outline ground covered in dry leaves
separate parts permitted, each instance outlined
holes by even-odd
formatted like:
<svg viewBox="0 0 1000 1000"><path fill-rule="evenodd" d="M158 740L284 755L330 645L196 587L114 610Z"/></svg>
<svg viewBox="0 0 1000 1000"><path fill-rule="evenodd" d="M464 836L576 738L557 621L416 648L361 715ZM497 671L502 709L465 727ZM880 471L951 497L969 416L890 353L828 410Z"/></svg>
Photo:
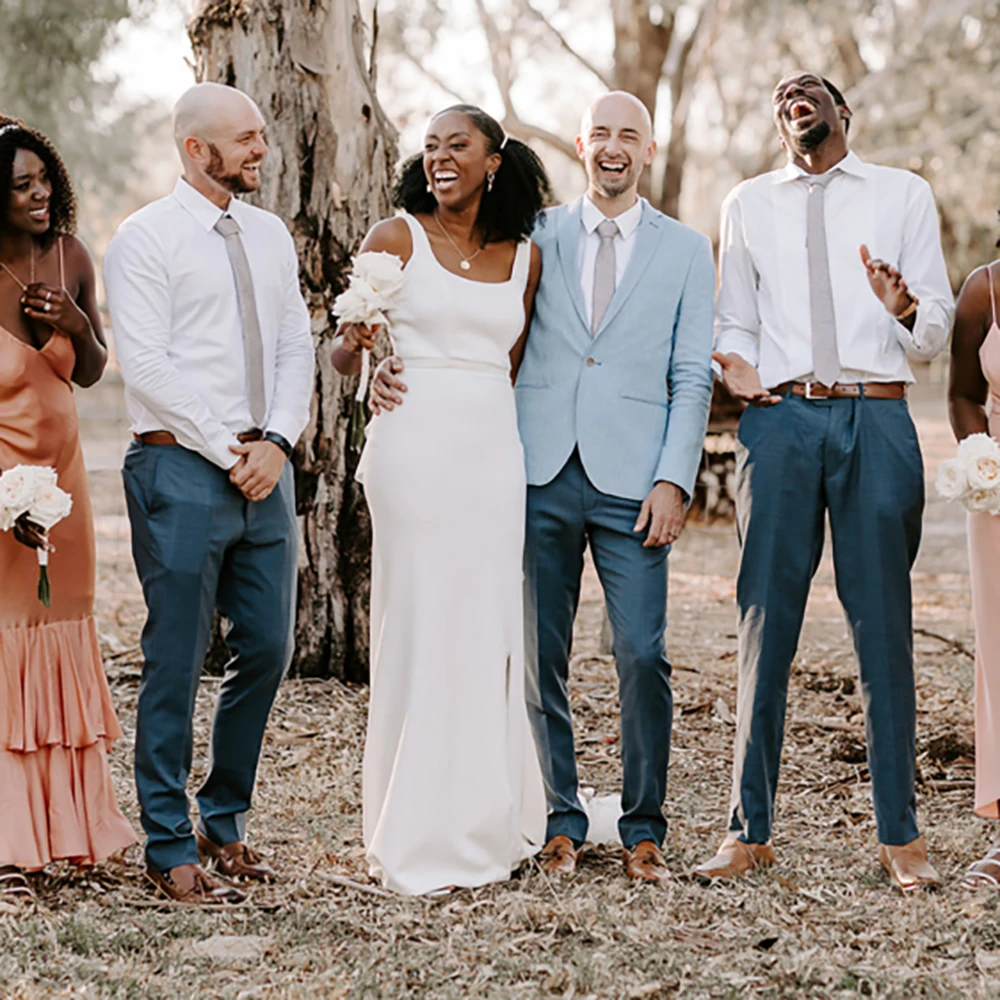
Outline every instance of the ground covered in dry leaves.
<svg viewBox="0 0 1000 1000"><path fill-rule="evenodd" d="M703 887L686 875L720 840L729 788L735 681L734 579L736 548L731 525L691 526L671 556L670 651L675 667L676 720L667 812L671 824L665 850L675 878L661 888L628 885L616 850L594 849L571 882L553 882L531 867L506 884L431 900L389 897L367 883L360 839L360 768L367 690L331 682L288 681L282 689L266 739L251 837L285 875L280 885L255 891L247 907L214 914L174 908L156 901L144 887L139 849L86 874L57 865L36 880L41 905L30 917L0 917L0 997L212 998L541 997L566 998L755 997L1000 997L1000 894L963 890L957 882L964 868L992 840L992 824L972 818L972 646L963 514L932 500L915 578L921 819L947 886L938 893L904 901L891 890L878 865L856 671L827 556L816 581L792 684L775 841L780 860L773 872L738 884ZM113 692L127 736L112 756L117 787L130 819L138 820L130 773L143 609L131 565L117 463L128 436L117 390L111 385L80 396L99 538L99 625ZM613 662L598 654L599 592L591 572L578 625L573 691L581 774L600 794L616 791L619 773L616 687ZM938 386L928 386L914 406L930 472L951 449ZM198 707L195 785L202 773L216 681L205 679Z"/></svg>

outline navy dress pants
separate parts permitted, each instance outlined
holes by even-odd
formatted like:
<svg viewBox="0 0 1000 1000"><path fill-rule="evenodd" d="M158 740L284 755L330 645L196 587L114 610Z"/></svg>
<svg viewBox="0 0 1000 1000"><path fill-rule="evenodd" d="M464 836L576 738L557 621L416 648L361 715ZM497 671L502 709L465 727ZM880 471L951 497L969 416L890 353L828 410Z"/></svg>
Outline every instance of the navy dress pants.
<svg viewBox="0 0 1000 1000"><path fill-rule="evenodd" d="M861 691L879 842L900 846L918 837L915 804L915 696L912 654L911 568L919 546L924 495L922 457L906 400L865 399L808 400L789 394L771 408L748 407L739 426L737 517L741 556L737 588L739 615L739 686L730 832L749 843L767 843L771 837L790 669L797 647L810 584L821 558L827 515L831 526L837 592L847 617L860 667Z"/></svg>
<svg viewBox="0 0 1000 1000"><path fill-rule="evenodd" d="M297 530L291 465L287 466L276 489L261 503L248 502L229 481L228 473L196 453L179 446L157 446L133 442L125 457L123 473L136 567L149 613L142 635L144 662L138 702L135 773L149 868L160 871L199 861L185 791L192 760L192 717L215 608L233 623L226 642L233 654L222 681L213 724L210 768L197 796L200 830L219 846L243 839L266 721L292 654L297 568Z"/></svg>
<svg viewBox="0 0 1000 1000"><path fill-rule="evenodd" d="M526 586L527 701L548 799L547 839L565 834L579 847L586 839L589 820L579 801L575 749L567 685L573 626L579 598L585 548L588 542L603 589L613 632L613 646L619 683L623 777L621 839L628 848L646 839L661 845L667 828L662 809L666 788L672 721L671 667L665 649L668 547L642 548L647 532L633 533L641 502L604 494L592 485L576 452L548 485L527 487Z"/></svg>

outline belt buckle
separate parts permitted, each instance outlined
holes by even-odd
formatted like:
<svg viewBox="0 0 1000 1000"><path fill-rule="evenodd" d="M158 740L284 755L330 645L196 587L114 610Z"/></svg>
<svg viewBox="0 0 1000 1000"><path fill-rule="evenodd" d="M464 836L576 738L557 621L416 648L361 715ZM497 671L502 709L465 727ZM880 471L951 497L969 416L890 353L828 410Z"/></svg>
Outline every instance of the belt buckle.
<svg viewBox="0 0 1000 1000"><path fill-rule="evenodd" d="M812 381L808 381L804 383L804 398L807 400L811 400L824 398L820 396L815 396L812 394L813 386L819 383Z"/></svg>

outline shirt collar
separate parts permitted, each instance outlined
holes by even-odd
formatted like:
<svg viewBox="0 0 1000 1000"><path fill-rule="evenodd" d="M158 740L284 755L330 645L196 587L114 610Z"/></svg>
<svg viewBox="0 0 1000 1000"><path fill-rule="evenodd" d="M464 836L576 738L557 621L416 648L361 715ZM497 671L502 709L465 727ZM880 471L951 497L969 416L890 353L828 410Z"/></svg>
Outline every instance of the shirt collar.
<svg viewBox="0 0 1000 1000"><path fill-rule="evenodd" d="M867 175L866 166L853 151L848 151L847 155L826 173L840 172L864 179ZM789 161L783 169L776 171L774 180L776 184L791 181L796 181L803 177L813 176L795 164Z"/></svg>
<svg viewBox="0 0 1000 1000"><path fill-rule="evenodd" d="M243 208L242 203L235 197L231 198L228 208L224 211L199 192L181 176L175 186L173 194L176 199L195 219L207 231L212 230L220 218L228 213L242 230L241 215Z"/></svg>
<svg viewBox="0 0 1000 1000"><path fill-rule="evenodd" d="M613 219L618 225L620 237L627 240L632 234L640 222L642 214L642 199L638 198L634 205ZM585 193L582 199L581 214L581 221L588 235L593 234L599 224L607 218Z"/></svg>

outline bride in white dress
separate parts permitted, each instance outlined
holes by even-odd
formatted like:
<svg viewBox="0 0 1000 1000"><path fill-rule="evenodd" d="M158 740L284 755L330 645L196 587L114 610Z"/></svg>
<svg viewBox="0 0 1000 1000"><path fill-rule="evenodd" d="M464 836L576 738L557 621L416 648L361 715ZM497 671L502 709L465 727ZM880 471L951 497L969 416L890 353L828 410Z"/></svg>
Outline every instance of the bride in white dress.
<svg viewBox="0 0 1000 1000"><path fill-rule="evenodd" d="M438 114L428 126L423 153L403 165L394 200L407 214L376 224L360 249L396 253L405 263L406 287L388 319L395 353L404 360L408 387L405 405L373 419L359 468L373 522L371 617L371 696L363 772L363 827L370 870L386 887L407 895L502 881L541 845L545 830L545 796L525 705L522 588L525 494L524 460L517 429L512 383L523 349L541 267L540 253L528 238L549 189L541 162L527 146L505 137L501 126L478 108L461 105ZM334 365L345 374L359 371L361 350L372 346L371 330L344 325L334 346Z"/></svg>

